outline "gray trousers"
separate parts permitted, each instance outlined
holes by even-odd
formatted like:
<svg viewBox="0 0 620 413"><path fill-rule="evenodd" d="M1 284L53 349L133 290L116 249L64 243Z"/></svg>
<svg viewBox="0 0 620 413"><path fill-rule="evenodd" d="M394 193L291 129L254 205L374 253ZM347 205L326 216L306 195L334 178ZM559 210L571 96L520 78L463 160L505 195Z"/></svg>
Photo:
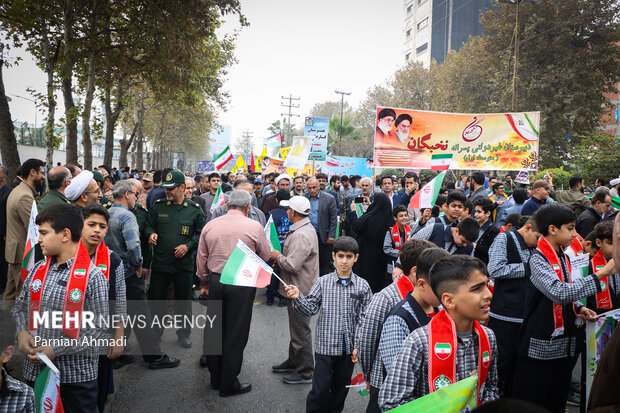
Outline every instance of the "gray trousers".
<svg viewBox="0 0 620 413"><path fill-rule="evenodd" d="M311 317L303 315L295 311L289 301L287 305L289 324L290 337L289 352L289 357L286 363L291 366L294 366L297 374L305 379L312 378L314 370L314 362L312 344L312 333L310 327L310 321Z"/></svg>

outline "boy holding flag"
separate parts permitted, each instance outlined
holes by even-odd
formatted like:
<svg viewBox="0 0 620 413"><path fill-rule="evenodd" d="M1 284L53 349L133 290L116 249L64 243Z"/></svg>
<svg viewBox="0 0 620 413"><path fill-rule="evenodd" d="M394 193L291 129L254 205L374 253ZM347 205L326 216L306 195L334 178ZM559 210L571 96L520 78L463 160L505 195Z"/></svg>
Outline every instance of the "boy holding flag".
<svg viewBox="0 0 620 413"><path fill-rule="evenodd" d="M28 383L33 383L42 369L36 353L44 353L60 369L60 394L65 411L93 412L97 410L98 387L97 382L98 361L97 348L86 344L102 337L105 333L100 316L108 316L108 285L105 277L99 268L93 265L87 249L80 241L83 224L81 212L75 205L58 204L49 207L39 213L35 222L39 225L39 243L47 259L36 264L27 277L20 296L11 310L17 325L19 349L25 354L23 374ZM36 326L34 321L36 312L41 316L49 315L53 311L60 311L63 316L63 328L54 328L51 323L42 322ZM93 317L93 328L86 323L82 326L83 310L89 311Z"/></svg>
<svg viewBox="0 0 620 413"><path fill-rule="evenodd" d="M620 277L617 273L600 278L601 286L602 291L594 296L587 297L587 307L593 309L598 315L611 310L620 308ZM613 221L602 221L594 227L596 245L599 249L597 253L591 258L589 266L589 273L591 274L604 268L608 262L612 260L613 248L613 239L614 225Z"/></svg>
<svg viewBox="0 0 620 413"><path fill-rule="evenodd" d="M334 242L332 256L337 270L318 279L306 296L300 294L299 289L293 285L287 285L286 291L294 310L310 316L320 312L317 322L315 342L315 369L312 381L312 388L307 398L306 412L342 412L348 391L347 386L350 382L354 364L358 358L353 351L356 328L361 317L372 296L369 284L352 272L353 265L359 256L357 243L353 238L345 236L339 238Z"/></svg>
<svg viewBox="0 0 620 413"><path fill-rule="evenodd" d="M488 320L492 295L487 286L487 269L479 259L468 256L452 256L441 259L432 266L429 276L432 289L444 307L427 325L417 329L405 339L381 388L379 395L379 405L384 412L469 377L475 369L478 377L477 394L477 405L498 399L497 378L497 346L493 332L480 324L479 320Z"/></svg>

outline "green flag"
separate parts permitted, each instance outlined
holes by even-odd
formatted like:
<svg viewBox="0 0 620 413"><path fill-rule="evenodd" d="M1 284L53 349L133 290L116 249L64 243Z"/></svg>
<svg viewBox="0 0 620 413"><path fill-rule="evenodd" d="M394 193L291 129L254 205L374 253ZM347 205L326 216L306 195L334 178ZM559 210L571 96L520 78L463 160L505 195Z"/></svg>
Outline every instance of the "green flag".
<svg viewBox="0 0 620 413"><path fill-rule="evenodd" d="M271 215L270 215L269 219L266 224L264 228L267 238L270 242L272 249L280 252L282 251L280 242L278 236L277 230L275 224Z"/></svg>
<svg viewBox="0 0 620 413"><path fill-rule="evenodd" d="M471 411L476 407L477 375L469 378L459 381L452 385L448 386L415 400L391 410L389 412L400 413L460 413L467 405Z"/></svg>

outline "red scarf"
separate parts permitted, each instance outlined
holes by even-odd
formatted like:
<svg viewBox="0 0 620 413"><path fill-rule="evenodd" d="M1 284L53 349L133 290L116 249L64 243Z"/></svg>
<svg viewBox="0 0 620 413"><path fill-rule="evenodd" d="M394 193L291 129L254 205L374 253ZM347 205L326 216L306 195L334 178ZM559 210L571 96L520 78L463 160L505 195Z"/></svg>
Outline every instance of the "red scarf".
<svg viewBox="0 0 620 413"><path fill-rule="evenodd" d="M599 279L600 284L601 288L601 292L596 294L596 305L598 309L612 309L612 305L611 296L609 288L608 277L606 276ZM603 255L600 249L594 256L591 261L593 272L595 273L603 268L607 263L607 261Z"/></svg>
<svg viewBox="0 0 620 413"><path fill-rule="evenodd" d="M401 249L402 245L400 234L400 232L396 223L391 229L392 239L394 243L396 249L399 250ZM405 225L405 241L408 240L411 234L411 228L407 225Z"/></svg>
<svg viewBox="0 0 620 413"><path fill-rule="evenodd" d="M77 313L77 325L73 327L66 326L63 319L63 325L62 332L75 340L79 335L81 320L81 313L83 309L84 299L89 276L89 272L92 264L89 253L81 242L79 242L67 282L63 313ZM34 326L34 313L40 311L42 296L44 285L50 266L51 258L47 257L45 265L38 268L33 277L30 287L31 295L29 325L29 331L33 332L37 330Z"/></svg>
<svg viewBox="0 0 620 413"><path fill-rule="evenodd" d="M428 380L429 394L444 387L455 383L457 376L456 371L457 335L454 322L445 309L435 315L428 324ZM492 357L488 335L478 321L473 320L473 329L479 338L477 405L480 406L480 400L484 385L486 381Z"/></svg>
<svg viewBox="0 0 620 413"><path fill-rule="evenodd" d="M110 267L110 252L108 248L103 241L97 248L95 254L95 266L99 268L102 272L106 279L109 281Z"/></svg>
<svg viewBox="0 0 620 413"><path fill-rule="evenodd" d="M554 249L544 236L539 239L537 248L545 257L561 282L564 282L562 273L562 269L557 252ZM563 306L559 304L553 303L554 323L554 331L551 336L554 337L564 334ZM565 256L565 261L568 271L569 278L570 278L571 266L567 257ZM570 279L566 281L570 282Z"/></svg>
<svg viewBox="0 0 620 413"><path fill-rule="evenodd" d="M405 299L405 298L410 292L414 290L414 286L410 280L406 275L402 275L401 277L396 280L396 287L398 292L401 299Z"/></svg>

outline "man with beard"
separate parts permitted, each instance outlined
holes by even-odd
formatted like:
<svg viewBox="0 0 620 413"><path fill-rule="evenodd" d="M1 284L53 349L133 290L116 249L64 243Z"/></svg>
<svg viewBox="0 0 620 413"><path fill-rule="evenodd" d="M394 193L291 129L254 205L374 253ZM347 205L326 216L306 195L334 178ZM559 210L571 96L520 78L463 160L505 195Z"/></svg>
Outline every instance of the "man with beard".
<svg viewBox="0 0 620 413"><path fill-rule="evenodd" d="M394 136L391 132L396 115L395 111L393 109L385 108L380 111L378 117L378 123L376 129L376 140L381 141L385 140L389 137Z"/></svg>
<svg viewBox="0 0 620 413"><path fill-rule="evenodd" d="M31 210L34 199L37 194L45 189L44 163L40 160L31 158L25 161L20 168L21 183L10 192L6 205L6 215L7 219L6 230L5 259L9 264L7 276L7 283L3 296L3 303L7 303L16 299L21 292L22 287L21 272L21 265L23 258Z"/></svg>
<svg viewBox="0 0 620 413"><path fill-rule="evenodd" d="M69 186L66 188L65 193L66 197L81 209L88 205L97 204L99 203L99 197L101 194L101 190L93 177L93 173L89 171L84 171L79 175L73 178Z"/></svg>
<svg viewBox="0 0 620 413"><path fill-rule="evenodd" d="M570 190L555 190L553 184L553 173L547 172L550 189L550 197L560 203L562 203L568 206L572 209L576 216L578 216L590 206L590 200L583 192L585 187L582 176L573 176L569 181Z"/></svg>
<svg viewBox="0 0 620 413"><path fill-rule="evenodd" d="M396 129L395 134L400 142L407 142L409 139L409 130L412 123L412 117L408 114L401 114L396 118L395 122Z"/></svg>

